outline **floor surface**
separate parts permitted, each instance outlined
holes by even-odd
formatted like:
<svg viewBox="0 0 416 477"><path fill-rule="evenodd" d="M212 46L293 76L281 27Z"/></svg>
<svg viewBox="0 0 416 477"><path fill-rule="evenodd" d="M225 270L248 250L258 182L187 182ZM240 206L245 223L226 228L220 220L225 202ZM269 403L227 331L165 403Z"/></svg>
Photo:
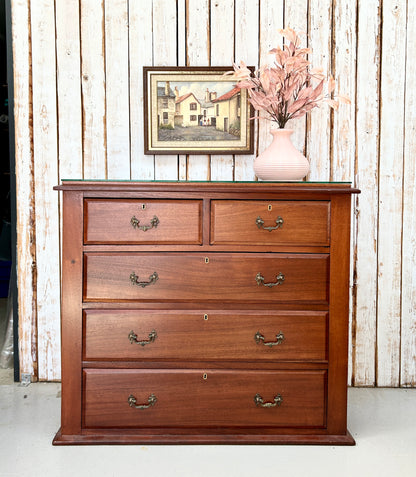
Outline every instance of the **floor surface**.
<svg viewBox="0 0 416 477"><path fill-rule="evenodd" d="M349 429L358 444L354 447L296 446L89 446L53 447L50 442L59 427L60 413L60 385L56 383L38 383L25 387L15 384L0 384L0 476L33 477L63 476L114 477L135 476L158 477L252 477L256 476L303 477L325 476L336 477L350 476L355 477L416 477L416 389L349 389Z"/></svg>

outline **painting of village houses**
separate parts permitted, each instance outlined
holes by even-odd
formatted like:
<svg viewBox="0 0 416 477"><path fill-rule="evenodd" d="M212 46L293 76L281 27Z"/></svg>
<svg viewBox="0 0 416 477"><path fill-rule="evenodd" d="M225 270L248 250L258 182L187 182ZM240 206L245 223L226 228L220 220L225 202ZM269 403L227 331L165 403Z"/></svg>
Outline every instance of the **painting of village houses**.
<svg viewBox="0 0 416 477"><path fill-rule="evenodd" d="M180 151L195 153L222 151L231 153L242 153L249 152L251 145L249 113L249 107L246 90L240 90L229 76L224 76L222 71L214 75L196 73L168 74L157 70L154 75L149 77L149 87L147 115L148 125L148 134L147 141L149 153L166 153Z"/></svg>
<svg viewBox="0 0 416 477"><path fill-rule="evenodd" d="M238 87L229 83L224 84L207 82L194 83L186 82L158 82L157 90L158 100L158 137L160 141L165 141L236 140L240 138L240 115L241 93Z"/></svg>

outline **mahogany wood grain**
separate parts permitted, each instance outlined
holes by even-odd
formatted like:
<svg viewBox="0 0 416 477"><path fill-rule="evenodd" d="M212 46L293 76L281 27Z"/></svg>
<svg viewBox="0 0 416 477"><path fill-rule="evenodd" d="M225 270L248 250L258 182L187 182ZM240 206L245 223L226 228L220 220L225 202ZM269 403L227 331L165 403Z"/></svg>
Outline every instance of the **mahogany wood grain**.
<svg viewBox="0 0 416 477"><path fill-rule="evenodd" d="M359 193L358 189L352 188L349 182L314 182L310 181L302 182L285 182L251 181L218 182L212 181L111 181L105 183L96 181L88 181L68 180L59 185L54 187L54 190L93 192L96 196L98 191L107 197L114 193L118 196L126 192L143 193L147 192L159 194L163 193L182 192L188 195L195 191L199 196L206 194L212 196L217 193L236 194L235 199L242 198L242 194L256 194L258 199L263 194L280 195L296 195L298 199L303 199L302 194L308 194L312 197L326 195L327 198L333 195Z"/></svg>
<svg viewBox="0 0 416 477"><path fill-rule="evenodd" d="M86 253L84 263L84 301L97 301L125 300L134 301L189 301L193 302L218 300L242 302L309 302L328 303L328 284L329 256L324 254L262 254L212 253L208 254L152 253L129 254L125 253ZM159 278L155 283L144 287L133 285L129 278L133 271L140 281L150 281L149 278L155 271ZM282 284L271 287L257 284L256 277L258 273L262 274L265 283L277 283L277 277L281 272L285 278Z"/></svg>
<svg viewBox="0 0 416 477"><path fill-rule="evenodd" d="M80 311L82 300L82 256L80 252L82 244L82 219L83 215L82 200L82 192L64 195L63 202L63 235L62 278L61 336L62 403L61 408L61 429L63 434L79 434L81 429L81 394L82 372L81 368L82 350L82 324L80 320Z"/></svg>
<svg viewBox="0 0 416 477"><path fill-rule="evenodd" d="M177 426L186 427L243 426L283 427L288 426L311 427L324 427L326 423L326 371L292 371L288 372L219 370L213 369L187 370L102 370L86 369L84 373L85 392L84 397L84 427L120 427L124 428L139 427ZM138 405L146 404L153 393L158 401L146 409L136 409L129 406L128 398L131 394L136 398ZM269 408L256 406L254 398L259 393L265 402L274 402L274 397L280 394L282 399L281 404Z"/></svg>
<svg viewBox="0 0 416 477"><path fill-rule="evenodd" d="M325 246L329 245L329 233L330 201L251 201L213 200L211 208L211 244L224 244L231 243L235 244L266 245L296 245ZM277 229L269 231L262 227L276 227L278 218L284 221ZM256 218L261 218L265 223L259 227L256 222Z"/></svg>
<svg viewBox="0 0 416 477"><path fill-rule="evenodd" d="M347 424L347 391L348 369L348 330L349 308L349 287L348 280L349 272L350 228L350 196L333 197L332 203L331 248L330 283L330 305L329 340L331 344L329 348L328 417L328 430L335 434L345 432Z"/></svg>
<svg viewBox="0 0 416 477"><path fill-rule="evenodd" d="M215 445L303 445L336 446L354 446L356 442L348 430L345 434L331 435L320 429L309 429L293 428L279 429L279 434L276 433L276 428L267 429L245 428L238 428L202 429L198 431L187 428L153 429L124 429L122 433L117 429L103 429L83 430L80 435L62 435L60 428L53 441L53 445L136 445L140 444L145 445Z"/></svg>
<svg viewBox="0 0 416 477"><path fill-rule="evenodd" d="M327 322L328 314L324 312L270 312L266 310L259 312L231 312L213 311L209 313L188 311L170 311L160 312L149 310L86 310L84 314L84 360L150 360L165 359L190 361L195 360L236 360L325 361L327 357ZM139 341L149 341L149 334L154 330L157 335L154 340L144 344L130 343L129 334L133 330ZM256 332L260 332L265 340L255 339ZM275 337L281 333L284 337L282 341ZM265 346L265 343L279 343Z"/></svg>
<svg viewBox="0 0 416 477"><path fill-rule="evenodd" d="M71 181L55 188L63 191L62 330L62 425L53 444L202 443L322 444L341 445L355 444L346 427L347 405L348 301L350 195L358 191L348 184L286 183L104 182ZM153 392L158 401L147 409L134 409L126 402L131 392L144 405ZM146 231L134 230L130 224L132 214L145 225L156 215L161 224ZM273 225L276 213L284 219L283 227L271 232L259 229L254 221L260 215L266 226ZM257 392L269 403L279 392L284 400L280 406L262 408L253 402ZM130 330L144 341L154 328L158 337L144 346L129 341ZM255 341L256 331L271 343L281 331L285 338L279 345L269 347ZM281 272L285 278L280 285L267 287L255 280L259 272L270 285ZM129 280L134 271L139 282L146 282L155 271L159 279L142 287Z"/></svg>
<svg viewBox="0 0 416 477"><path fill-rule="evenodd" d="M98 244L102 243L125 244L144 243L169 244L181 243L190 244L201 244L202 238L202 200L151 200L145 199L141 200L115 199L106 200L96 199L86 199L85 204L84 223L84 243L89 244ZM139 227L150 226L154 216L158 219L157 225L146 230L139 229ZM139 221L138 227L133 227L131 222L133 217Z"/></svg>

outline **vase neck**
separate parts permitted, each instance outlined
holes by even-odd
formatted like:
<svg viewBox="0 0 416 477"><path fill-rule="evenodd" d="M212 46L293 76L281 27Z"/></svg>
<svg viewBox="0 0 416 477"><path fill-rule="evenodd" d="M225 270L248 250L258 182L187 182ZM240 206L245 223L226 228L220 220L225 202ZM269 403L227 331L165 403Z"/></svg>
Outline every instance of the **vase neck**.
<svg viewBox="0 0 416 477"><path fill-rule="evenodd" d="M279 128L281 129L274 129L270 130L270 132L273 136L274 137L289 137L293 134L294 130L292 129L285 129Z"/></svg>

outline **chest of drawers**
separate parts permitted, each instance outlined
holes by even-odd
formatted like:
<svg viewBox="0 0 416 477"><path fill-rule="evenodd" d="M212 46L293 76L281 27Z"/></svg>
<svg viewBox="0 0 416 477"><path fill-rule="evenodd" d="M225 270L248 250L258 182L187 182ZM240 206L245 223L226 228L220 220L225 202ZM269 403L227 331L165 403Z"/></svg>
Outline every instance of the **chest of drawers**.
<svg viewBox="0 0 416 477"><path fill-rule="evenodd" d="M350 206L351 194L358 191L343 183L294 183L100 182L66 181L55 189L63 191L62 303L62 402L61 425L53 444L72 444L185 443L355 444L347 429L347 390Z"/></svg>

